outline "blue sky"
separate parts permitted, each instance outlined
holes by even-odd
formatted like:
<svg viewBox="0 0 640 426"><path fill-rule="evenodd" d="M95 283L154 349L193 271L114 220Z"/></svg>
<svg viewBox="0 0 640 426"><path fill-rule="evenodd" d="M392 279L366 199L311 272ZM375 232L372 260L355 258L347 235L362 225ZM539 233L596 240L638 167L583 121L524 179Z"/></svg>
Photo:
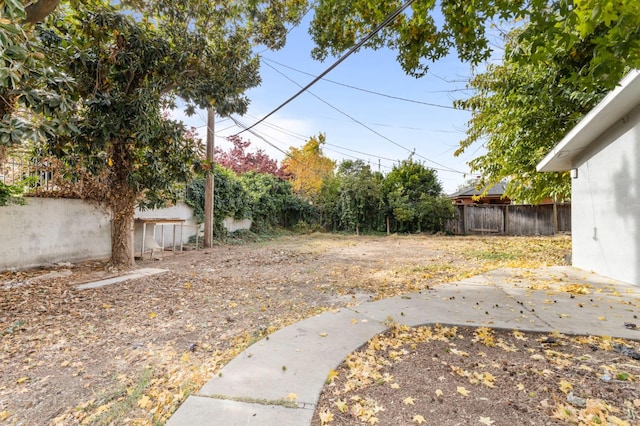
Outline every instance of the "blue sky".
<svg viewBox="0 0 640 426"><path fill-rule="evenodd" d="M467 162L482 149L474 147L460 157L453 155L464 133L470 114L464 111L435 107L385 97L342 86L346 85L412 100L451 107L453 100L468 96L465 86L470 73L469 65L460 63L454 55L431 65L428 76L418 79L406 75L395 59L395 53L386 49L375 51L366 49L355 52L324 78L264 122L256 126L253 130L281 150L286 152L291 146L300 147L312 136L322 132L326 135L325 155L336 160L359 158L370 163L374 170L390 171L393 164L408 157L415 148L414 159L436 169L445 192L450 194L471 177ZM313 44L307 32L307 25L303 24L290 32L286 46L278 52L262 51L261 85L246 93L252 101L247 114L237 119L250 126L270 112L312 80L314 76L320 74L334 62L336 58L329 58L324 63L313 60L310 55ZM242 131L229 119L218 117L215 122L216 145L225 148L229 146L224 138ZM285 155L251 133L243 132L241 138L250 140L253 148L261 148L274 158L281 160ZM189 118L177 114L187 125L197 127L204 140L206 132L206 112L201 111ZM335 84L326 80L338 82L344 85Z"/></svg>

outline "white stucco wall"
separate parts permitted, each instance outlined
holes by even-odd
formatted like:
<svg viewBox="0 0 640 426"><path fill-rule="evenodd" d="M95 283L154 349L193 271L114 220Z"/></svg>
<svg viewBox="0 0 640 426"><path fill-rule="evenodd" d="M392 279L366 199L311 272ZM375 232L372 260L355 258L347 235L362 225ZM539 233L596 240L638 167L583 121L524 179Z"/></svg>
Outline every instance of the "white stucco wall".
<svg viewBox="0 0 640 426"><path fill-rule="evenodd" d="M622 281L640 285L640 107L638 107L610 129L577 158L574 164L577 168L578 175L572 182L572 223L573 265L579 268L591 271Z"/></svg>
<svg viewBox="0 0 640 426"><path fill-rule="evenodd" d="M105 259L111 255L111 219L109 213L93 204L82 200L43 198L25 198L27 205L21 206L8 206L0 207L0 270L21 269L43 266L61 262L74 262L93 259ZM182 202L175 206L165 209L136 212L136 217L159 218L177 218L186 219L183 231L183 241L187 243L189 236L195 234L197 225L193 217L193 210ZM165 247L173 244L173 231L171 225L165 225ZM161 242L161 226L156 229L156 241Z"/></svg>
<svg viewBox="0 0 640 426"><path fill-rule="evenodd" d="M111 224L110 215L96 206L81 200L43 198L27 198L27 206L8 206L0 207L0 270L16 268L20 269L62 262L69 262L109 257L111 252Z"/></svg>
<svg viewBox="0 0 640 426"><path fill-rule="evenodd" d="M189 237L194 236L199 228L193 215L193 209L181 201L174 206L155 210L136 210L135 218L157 218L172 219L177 218L184 219L182 240L183 244L189 242ZM164 227L164 238L165 246L169 246L173 244L173 235L174 225L169 224L155 226L155 240L161 245L163 229ZM138 247L142 238L141 224L136 224L134 240ZM176 244L180 243L180 236L179 225L176 225ZM153 225L148 224L146 232L152 232Z"/></svg>
<svg viewBox="0 0 640 426"><path fill-rule="evenodd" d="M240 230L248 230L251 228L252 222L250 219L243 219L237 220L232 217L227 217L223 219L223 225L228 232L231 233Z"/></svg>

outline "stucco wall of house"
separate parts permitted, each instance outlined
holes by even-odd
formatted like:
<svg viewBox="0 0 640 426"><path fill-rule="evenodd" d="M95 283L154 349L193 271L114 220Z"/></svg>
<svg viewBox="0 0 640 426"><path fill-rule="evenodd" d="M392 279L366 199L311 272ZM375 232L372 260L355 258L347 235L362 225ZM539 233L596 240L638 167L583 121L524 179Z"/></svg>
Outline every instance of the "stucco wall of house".
<svg viewBox="0 0 640 426"><path fill-rule="evenodd" d="M44 266L61 262L71 262L109 257L111 252L111 225L110 214L97 206L80 200L45 198L26 198L27 206L8 206L0 207L0 270L15 269L22 269L39 266Z"/></svg>
<svg viewBox="0 0 640 426"><path fill-rule="evenodd" d="M83 200L27 197L25 206L0 206L0 270L24 269L45 266L62 262L75 262L93 259L105 259L111 255L111 215L107 210ZM170 208L145 211L136 211L136 217L157 218L178 218L185 219L182 238L184 243L197 232L198 226L195 221L192 209L182 202ZM173 244L173 232L172 225L165 225L165 247ZM155 239L159 244L162 240L162 226L156 226ZM141 241L141 228L134 237ZM153 225L148 225L147 230L152 233ZM177 231L176 240L180 237Z"/></svg>
<svg viewBox="0 0 640 426"><path fill-rule="evenodd" d="M572 228L573 232L572 247L573 266L595 272L621 281L640 285L640 105L606 132L573 162L577 170L577 176L572 183Z"/></svg>

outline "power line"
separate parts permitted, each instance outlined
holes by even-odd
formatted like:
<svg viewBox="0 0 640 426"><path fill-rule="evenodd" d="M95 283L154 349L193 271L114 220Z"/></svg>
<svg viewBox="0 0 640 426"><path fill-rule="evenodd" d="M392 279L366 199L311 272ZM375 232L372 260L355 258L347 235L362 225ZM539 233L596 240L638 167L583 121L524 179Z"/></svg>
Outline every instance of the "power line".
<svg viewBox="0 0 640 426"><path fill-rule="evenodd" d="M383 160L390 161L394 163L398 160L391 159L371 154L346 148L333 144L325 142L324 145L334 147L343 150L349 151L371 157L377 158ZM282 150L274 145L264 137L254 130L252 129L247 130L255 136L259 138L270 146L282 153L287 157L295 161L295 160L289 153ZM342 155L355 159L364 161L366 163L371 163L370 160L366 160L362 158L347 154L327 148L324 148L328 151L335 152ZM247 129L249 127L240 120L236 118L231 117L231 121L232 120L237 123L237 126L243 129ZM380 165L383 167L389 169L393 168L385 165ZM271 126L277 129L280 126ZM303 136L302 140L306 140Z"/></svg>
<svg viewBox="0 0 640 426"><path fill-rule="evenodd" d="M399 159L393 159L369 153L348 148L338 145L327 142L324 142L324 146L325 145L359 154L380 159L383 160L390 161L395 163ZM273 129L274 130L282 132L288 136L296 138L304 141L308 140L306 136L302 135L271 123L264 123L262 124ZM360 159L362 158L355 157L347 155L352 158Z"/></svg>
<svg viewBox="0 0 640 426"><path fill-rule="evenodd" d="M367 89L360 88L355 86L343 83L328 79L322 79L325 81L338 85L352 89L380 96L387 98L394 99L417 104L440 108L456 110L461 111L470 111L461 108L457 108L453 106L442 105L438 104L421 101L387 94ZM262 57L264 61L273 63L297 72L311 76L315 76L313 74L303 71L297 69L292 67L270 59Z"/></svg>
<svg viewBox="0 0 640 426"><path fill-rule="evenodd" d="M287 157L290 157L290 154L278 147L256 132L251 129L251 126L247 126L246 124L241 122L239 119L229 116L230 119L239 127L244 130L233 136L236 136L245 131L247 131L262 140L270 146L283 154Z"/></svg>
<svg viewBox="0 0 640 426"><path fill-rule="evenodd" d="M401 13L411 5L416 0L407 0L405 3L389 15L378 25L347 52L312 81L302 88L295 94L248 128L238 133L238 134L251 129L262 122L285 106L307 90L334 69L353 53L361 47L378 32L387 25Z"/></svg>
<svg viewBox="0 0 640 426"><path fill-rule="evenodd" d="M442 168L431 167L436 170L465 174L463 172L459 171L423 156L415 153L415 150L411 150L375 130L343 111L324 100L307 89L308 93L338 112L344 115L356 123L380 137L412 154L413 154L429 162L439 166ZM272 66L268 64L265 64L296 85L300 86L297 82Z"/></svg>

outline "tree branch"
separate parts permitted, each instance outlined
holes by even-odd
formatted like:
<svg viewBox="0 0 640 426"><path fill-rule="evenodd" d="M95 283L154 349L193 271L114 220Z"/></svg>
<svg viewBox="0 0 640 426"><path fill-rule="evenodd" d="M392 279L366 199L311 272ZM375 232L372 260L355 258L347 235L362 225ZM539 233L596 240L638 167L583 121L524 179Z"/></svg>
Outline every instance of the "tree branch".
<svg viewBox="0 0 640 426"><path fill-rule="evenodd" d="M43 20L56 9L60 2L60 0L40 0L36 2L29 4L25 9L27 17L23 23L29 23L34 24Z"/></svg>

